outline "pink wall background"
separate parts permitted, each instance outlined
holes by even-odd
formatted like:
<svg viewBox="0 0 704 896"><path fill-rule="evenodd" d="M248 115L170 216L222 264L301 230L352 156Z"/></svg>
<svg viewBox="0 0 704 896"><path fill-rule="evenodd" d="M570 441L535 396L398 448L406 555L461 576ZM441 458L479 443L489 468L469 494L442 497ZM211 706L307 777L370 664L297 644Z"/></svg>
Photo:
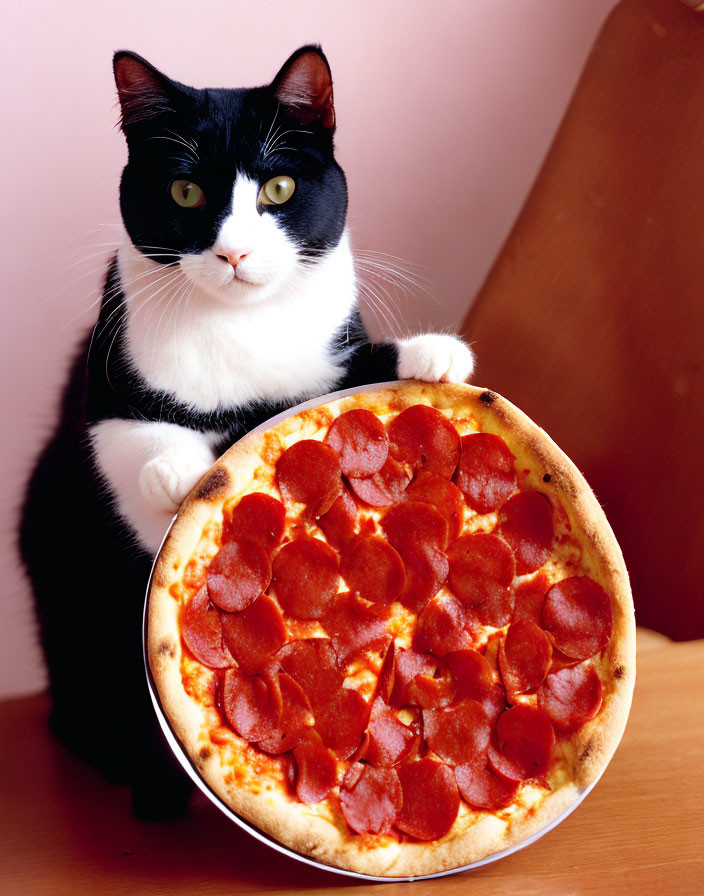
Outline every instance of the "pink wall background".
<svg viewBox="0 0 704 896"><path fill-rule="evenodd" d="M92 324L105 260L118 235L117 184L126 153L116 123L110 54L117 48L133 49L179 80L198 86L249 86L269 81L292 50L303 43L320 41L332 65L338 120L338 154L350 182L353 244L400 257L423 286L395 296L408 327L454 327L462 319L517 213L566 106L590 46L614 0L527 0L502 4L487 0L357 0L343 4L319 0L240 2L111 0L26 3L6 0L0 12L4 37L0 72L3 130L0 151L2 186L0 373L3 426L0 489L3 584L0 635L0 696L30 693L44 687L43 669L34 637L29 592L15 557L13 527L23 485L32 459L53 423L58 392L70 353L80 333ZM70 600L70 587L57 582L57 599ZM372 315L366 315L373 331L379 329Z"/></svg>

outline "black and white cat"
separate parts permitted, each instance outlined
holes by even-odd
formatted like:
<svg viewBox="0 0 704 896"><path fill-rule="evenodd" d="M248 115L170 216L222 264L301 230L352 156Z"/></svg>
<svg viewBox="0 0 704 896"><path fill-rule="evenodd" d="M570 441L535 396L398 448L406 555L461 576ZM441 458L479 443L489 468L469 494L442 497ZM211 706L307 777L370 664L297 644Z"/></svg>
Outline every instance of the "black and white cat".
<svg viewBox="0 0 704 896"><path fill-rule="evenodd" d="M114 56L114 70L129 153L119 193L126 238L109 266L98 323L79 349L65 390L58 427L41 456L28 487L20 534L22 555L33 585L52 694L52 728L67 745L89 758L112 779L133 783L133 807L140 816L164 816L183 811L191 786L166 747L150 707L141 658L141 614L151 561L175 510L219 454L252 427L282 409L331 390L399 378L460 382L472 375L473 356L457 337L431 334L370 346L357 309L354 261L346 231L347 187L332 150L335 119L330 69L321 49L308 45L292 55L269 86L252 89L193 89L167 78L139 56L121 51Z"/></svg>

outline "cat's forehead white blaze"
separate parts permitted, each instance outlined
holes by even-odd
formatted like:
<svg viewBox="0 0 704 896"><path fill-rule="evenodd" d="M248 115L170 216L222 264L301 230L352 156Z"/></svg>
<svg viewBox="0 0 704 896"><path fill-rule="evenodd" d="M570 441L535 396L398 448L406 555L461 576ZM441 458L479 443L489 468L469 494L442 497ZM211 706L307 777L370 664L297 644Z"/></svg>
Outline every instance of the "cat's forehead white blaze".
<svg viewBox="0 0 704 896"><path fill-rule="evenodd" d="M284 236L271 214L259 214L257 207L257 199L260 187L256 181L244 175L237 174L234 183L230 208L230 212L223 222L216 238L213 249L217 253L227 254L234 252L248 255L257 249L261 251Z"/></svg>

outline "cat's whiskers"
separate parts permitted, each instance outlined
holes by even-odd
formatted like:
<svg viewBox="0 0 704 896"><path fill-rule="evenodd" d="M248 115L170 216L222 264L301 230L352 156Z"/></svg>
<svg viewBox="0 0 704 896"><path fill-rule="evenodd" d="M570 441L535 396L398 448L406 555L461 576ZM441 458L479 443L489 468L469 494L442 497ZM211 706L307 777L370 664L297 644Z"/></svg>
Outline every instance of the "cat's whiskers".
<svg viewBox="0 0 704 896"><path fill-rule="evenodd" d="M393 312L393 309L389 307L377 290L374 284L363 279L357 275L356 280L356 286L358 294L358 299L364 300L371 308L379 325L384 324L386 328L391 328L392 332L398 323Z"/></svg>
<svg viewBox="0 0 704 896"><path fill-rule="evenodd" d="M103 257L100 264L94 265L72 280L65 283L66 287L72 287L88 277L105 271L105 262L109 260ZM137 280L154 272L150 270L143 273L129 281L126 281L125 285L129 285ZM74 305L84 301L85 296L81 296L73 300ZM159 268L170 267L172 266L161 263ZM178 256L169 256L167 257L178 258ZM97 301L101 301L99 296Z"/></svg>
<svg viewBox="0 0 704 896"><path fill-rule="evenodd" d="M393 321L389 316L391 313L383 301L368 284L363 284L360 290L361 296L372 312L379 326L388 331L388 335L399 335L403 328L393 316Z"/></svg>
<svg viewBox="0 0 704 896"><path fill-rule="evenodd" d="M184 143L184 144L193 154L197 161L200 161L198 150L198 144L195 138L186 138L169 128L164 128L165 131Z"/></svg>
<svg viewBox="0 0 704 896"><path fill-rule="evenodd" d="M355 261L381 272L391 281L402 281L415 290L419 290L434 299L432 295L424 284L429 282L427 278L422 276L416 271L412 270L405 261L404 266L385 260L390 257L403 261L396 256L392 256L372 250L354 250Z"/></svg>
<svg viewBox="0 0 704 896"><path fill-rule="evenodd" d="M363 294L367 293L373 295L377 303L383 307L390 317L399 332L405 329L396 313L403 319L403 314L398 303L383 283L381 275L379 271L367 268L355 259L355 271L357 275L357 284ZM407 295L407 290L403 284L391 282L392 286ZM383 293L387 301L383 299L379 292Z"/></svg>
<svg viewBox="0 0 704 896"><path fill-rule="evenodd" d="M93 252L69 264L65 265L64 272L67 272L76 267L94 258L99 257L107 262L106 256L105 247L101 247L99 251ZM114 252L118 247L112 246Z"/></svg>
<svg viewBox="0 0 704 896"><path fill-rule="evenodd" d="M195 283L187 281L186 280L187 286L183 299L177 302L173 316L173 324L174 330L178 328L180 324L181 313L195 290ZM172 361L170 371L173 371L180 360L177 352L172 355ZM171 372L169 377L171 380Z"/></svg>
<svg viewBox="0 0 704 896"><path fill-rule="evenodd" d="M393 289L401 293L406 301L409 292L404 284L388 280L389 289L377 271L363 271L358 271L359 282L369 289L372 289L379 301L382 301L385 306L393 317L394 321L398 323L398 316L403 320L404 314L397 299L390 290ZM381 294L385 297L384 301Z"/></svg>
<svg viewBox="0 0 704 896"><path fill-rule="evenodd" d="M180 300L185 294L191 284L187 280L177 288L168 300L165 307L162 311L155 332L152 348L152 363L158 342L159 333L163 319L174 301L176 299L176 309Z"/></svg>
<svg viewBox="0 0 704 896"><path fill-rule="evenodd" d="M312 134L313 132L309 130L299 129L287 129L283 131L278 127L271 138L271 143L267 142L263 148L261 154L262 161L266 160L268 156L272 154L276 151L284 151L282 150L296 151L295 147L280 145L280 141L285 137L290 134L298 133L303 134Z"/></svg>
<svg viewBox="0 0 704 896"><path fill-rule="evenodd" d="M427 278L421 276L419 267L411 263L396 256L391 256L381 252L374 250L355 248L353 252L355 259L365 260L380 265L386 269L405 274L415 282L419 282Z"/></svg>
<svg viewBox="0 0 704 896"><path fill-rule="evenodd" d="M162 140L171 142L184 147L189 152L191 157L189 161L194 161L199 164L200 160L197 150L197 144L193 140L193 145L180 135L170 129L164 128L165 132L174 136L157 135L150 137L151 140Z"/></svg>
<svg viewBox="0 0 704 896"><path fill-rule="evenodd" d="M195 283L187 281L177 301L168 325L172 325L174 329L178 328L180 321L180 317L182 310L188 303L192 295L195 288ZM174 351L171 361L169 379L172 379L174 369L178 365L180 360L178 354ZM156 348L156 340L155 338L154 349Z"/></svg>
<svg viewBox="0 0 704 896"><path fill-rule="evenodd" d="M110 378L108 366L109 362L110 353L117 337L125 324L126 320L124 317L120 322L115 331L107 352L105 364L105 372L107 381L112 388L114 388ZM92 345L92 339L91 341L91 347Z"/></svg>
<svg viewBox="0 0 704 896"><path fill-rule="evenodd" d="M266 157L267 153L267 149L270 137L274 128L279 111L280 107L277 106L276 110L263 145L263 147L260 154L263 161Z"/></svg>
<svg viewBox="0 0 704 896"><path fill-rule="evenodd" d="M113 253L117 251L119 247L115 242L104 244L95 244L84 248L96 249L101 251L92 252L64 265L61 270L64 273L94 258L100 257L103 263L107 261L105 249L112 250ZM164 250L164 258L168 254L174 257L180 257L178 253L165 247L152 247L157 249ZM58 256L54 255L47 258L50 261ZM150 247L140 247L144 249ZM155 254L150 252L150 256ZM88 272L92 273L94 269Z"/></svg>
<svg viewBox="0 0 704 896"><path fill-rule="evenodd" d="M394 259L395 262L402 262L401 269L406 270L410 273L414 268L417 269L423 267L413 263L403 257L390 253L385 252L380 250L364 248L355 248L354 255L361 255L381 259Z"/></svg>
<svg viewBox="0 0 704 896"><path fill-rule="evenodd" d="M129 297L129 302L125 303L127 311L133 315L137 315L151 302L158 296L162 295L156 306L158 308L161 303L169 293L164 291L177 284L181 276L184 276L180 270L175 270L170 272L173 276L165 276L158 279L152 286L156 285L163 282L159 289L154 292L149 294L135 307L135 299L149 287L148 285L133 295Z"/></svg>
<svg viewBox="0 0 704 896"><path fill-rule="evenodd" d="M120 248L112 242L107 244L97 244L89 248L101 249L101 251L91 253L63 267L61 278L65 289L73 286L90 276L94 276L97 272L105 270L105 266L111 259L106 257L105 249L111 249L113 254ZM176 261L180 260L181 254L168 247L154 246L139 246L135 248L148 250L151 258L171 258ZM91 266L76 278L67 282L64 277L69 270L95 258L99 258L101 263ZM73 300L74 305L81 303L85 300L86 296L80 296ZM93 307L101 301L102 295L88 307ZM152 272L146 271L144 276ZM160 250L159 252L150 250ZM161 267L165 266L161 263Z"/></svg>
<svg viewBox="0 0 704 896"><path fill-rule="evenodd" d="M268 143L263 149L261 159L265 162L269 155L272 153L277 140L278 140L281 133L281 126L279 126L274 132L271 137L271 139Z"/></svg>
<svg viewBox="0 0 704 896"><path fill-rule="evenodd" d="M358 264L364 267L370 272L374 273L388 282L399 287L412 289L427 293L427 289L414 279L410 277L397 272L384 265L364 259L358 259Z"/></svg>
<svg viewBox="0 0 704 896"><path fill-rule="evenodd" d="M62 325L62 332L90 311L104 302L107 304L127 287L131 286L145 278L159 271L148 270L124 282L118 281L114 286L97 291L97 295L90 303L71 319ZM104 266L93 268L66 285L73 286L88 277L104 271ZM83 303L88 296L84 294L73 301L72 306ZM168 265L169 269L173 269L174 265Z"/></svg>
<svg viewBox="0 0 704 896"><path fill-rule="evenodd" d="M169 266L169 270L152 282L148 283L135 293L129 296L129 301L125 298L125 304L129 310L135 311L128 307L133 304L135 299L144 292L149 289L178 274L178 265ZM120 291L124 293L125 287L130 285L140 279L142 275L140 275L124 284L120 284L120 288L109 298L114 298ZM105 320L103 326L107 326L111 319L122 307L122 303L118 303L115 309L113 309ZM155 293L147 297L139 306L136 311L138 311L152 298L160 293L161 289ZM148 274L161 273L159 272L149 271Z"/></svg>
<svg viewBox="0 0 704 896"><path fill-rule="evenodd" d="M149 303L153 301L158 295L162 294L162 297L157 304L155 309L156 311L168 295L168 292L164 293L172 284L167 275L158 279L157 283L167 280L156 292L150 294L141 302L137 308L132 308L126 303L126 311L116 329L107 352L105 366L106 377L110 383L108 367L110 354L115 343L115 340L127 321L128 317L128 313L137 314ZM140 294L150 287L148 285L134 295L130 297L130 303L134 305L134 299ZM112 316L123 307L121 302L111 313L105 325ZM179 276L180 271L169 271L175 277Z"/></svg>

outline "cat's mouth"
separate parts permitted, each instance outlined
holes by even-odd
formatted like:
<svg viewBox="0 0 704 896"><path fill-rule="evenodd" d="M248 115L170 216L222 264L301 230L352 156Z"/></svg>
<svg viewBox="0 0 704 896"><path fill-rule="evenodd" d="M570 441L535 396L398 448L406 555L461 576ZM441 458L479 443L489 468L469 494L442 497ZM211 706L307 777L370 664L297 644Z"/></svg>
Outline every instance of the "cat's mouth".
<svg viewBox="0 0 704 896"><path fill-rule="evenodd" d="M240 270L240 265L234 270L232 281L237 280L252 286L262 286L267 285L262 281L256 279L244 271Z"/></svg>
<svg viewBox="0 0 704 896"><path fill-rule="evenodd" d="M244 260L250 253L239 254L234 252L229 255L215 253L223 273L223 278L225 285L236 283L236 281L250 286L259 287L263 286L267 284L267 280L256 276L250 271L248 271Z"/></svg>
<svg viewBox="0 0 704 896"><path fill-rule="evenodd" d="M207 293L221 301L243 303L261 301L271 287L273 278L268 271L247 269L246 265L242 263L232 264L216 258L212 253L181 257L181 267L188 278Z"/></svg>

